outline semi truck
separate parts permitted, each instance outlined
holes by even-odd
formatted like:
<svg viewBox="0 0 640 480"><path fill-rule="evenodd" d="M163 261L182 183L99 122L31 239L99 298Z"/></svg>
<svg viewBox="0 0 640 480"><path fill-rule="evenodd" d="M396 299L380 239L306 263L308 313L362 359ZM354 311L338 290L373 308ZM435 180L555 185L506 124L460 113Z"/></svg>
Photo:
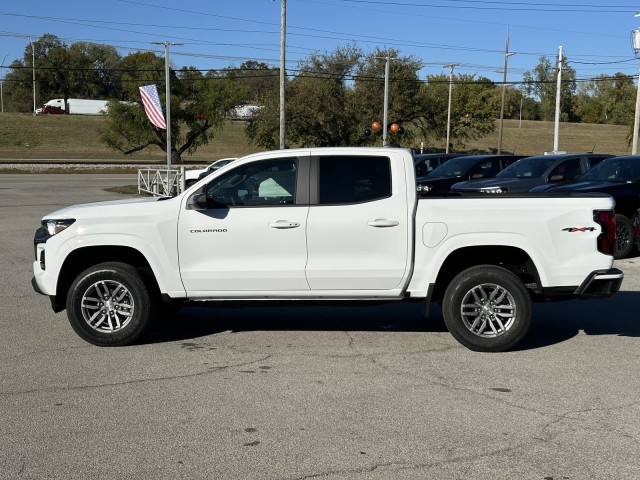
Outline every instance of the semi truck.
<svg viewBox="0 0 640 480"><path fill-rule="evenodd" d="M85 115L103 115L108 113L108 104L109 100L92 100L72 98L67 99L66 104L63 98L48 100L41 109L36 110L36 114L47 114L56 111L57 113L61 108L65 114Z"/></svg>

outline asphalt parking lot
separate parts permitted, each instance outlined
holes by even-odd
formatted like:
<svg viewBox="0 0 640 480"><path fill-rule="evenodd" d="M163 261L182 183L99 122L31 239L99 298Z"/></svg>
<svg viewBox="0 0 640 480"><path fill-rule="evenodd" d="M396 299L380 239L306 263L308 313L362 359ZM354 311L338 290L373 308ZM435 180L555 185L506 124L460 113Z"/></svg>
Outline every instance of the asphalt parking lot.
<svg viewBox="0 0 640 480"><path fill-rule="evenodd" d="M125 348L98 348L85 343L70 329L65 313L53 314L48 299L32 291L33 234L44 214L67 205L121 197L104 191L102 187L136 183L135 175L0 175L0 357L0 479L312 479L640 479L640 256L615 263L626 274L622 292L610 299L536 305L533 329L517 351L499 354L474 353L459 345L444 328L436 306L428 322L422 318L419 305L405 304L362 307L252 307L231 309L191 307L179 311L175 323L159 325L145 343Z"/></svg>

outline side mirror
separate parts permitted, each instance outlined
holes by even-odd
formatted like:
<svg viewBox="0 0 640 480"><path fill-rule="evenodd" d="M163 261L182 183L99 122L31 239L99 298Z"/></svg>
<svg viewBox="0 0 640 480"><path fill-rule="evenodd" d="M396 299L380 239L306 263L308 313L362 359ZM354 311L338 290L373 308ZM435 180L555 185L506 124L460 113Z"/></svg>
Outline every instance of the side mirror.
<svg viewBox="0 0 640 480"><path fill-rule="evenodd" d="M470 176L470 180L473 180L480 179L484 178L484 174L480 173L475 173Z"/></svg>
<svg viewBox="0 0 640 480"><path fill-rule="evenodd" d="M552 183L556 183L560 182L565 181L565 176L561 174L555 174L557 175L552 175L549 180Z"/></svg>
<svg viewBox="0 0 640 480"><path fill-rule="evenodd" d="M207 210L208 204L206 194L202 193L196 193L190 196L187 202L186 208L190 210Z"/></svg>

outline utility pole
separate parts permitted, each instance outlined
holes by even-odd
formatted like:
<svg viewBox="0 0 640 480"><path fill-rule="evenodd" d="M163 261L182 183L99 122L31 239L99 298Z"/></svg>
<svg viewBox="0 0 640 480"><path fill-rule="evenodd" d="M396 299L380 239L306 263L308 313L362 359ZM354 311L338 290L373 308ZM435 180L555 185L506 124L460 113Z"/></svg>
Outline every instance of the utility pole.
<svg viewBox="0 0 640 480"><path fill-rule="evenodd" d="M285 104L285 85L286 71L285 67L286 53L286 0L281 0L281 21L280 70L280 149L284 149L286 145L285 139L286 137L286 127Z"/></svg>
<svg viewBox="0 0 640 480"><path fill-rule="evenodd" d="M635 110L632 146L632 156L637 154L640 117L640 72L639 70ZM635 58L640 58L640 29L636 29L632 31L632 47ZM640 17L640 11L633 16Z"/></svg>
<svg viewBox="0 0 640 480"><path fill-rule="evenodd" d="M448 104L447 119L446 142L446 146L445 153L449 153L450 136L451 120L452 93L453 77L453 73L454 69L457 64L454 63L450 64L443 65L450 68L449 83Z"/></svg>
<svg viewBox="0 0 640 480"><path fill-rule="evenodd" d="M0 103L1 111L4 112L3 95L3 89L4 75L3 70L4 66L4 62L8 54L9 53L5 54L2 61L2 65L0 67Z"/></svg>
<svg viewBox="0 0 640 480"><path fill-rule="evenodd" d="M500 117L499 128L498 143L497 154L501 154L502 146L503 131L504 113L505 106L506 86L507 75L508 57L515 54L515 52L509 52L509 30L507 30L507 34L505 52L504 59L503 82L502 87L501 104Z"/></svg>
<svg viewBox="0 0 640 480"><path fill-rule="evenodd" d="M563 47L559 45L558 62L558 66L557 89L556 94L555 117L554 140L554 144L553 151L558 153L559 149L559 133L560 111L561 89L562 66L563 60Z"/></svg>
<svg viewBox="0 0 640 480"><path fill-rule="evenodd" d="M633 137L632 144L632 155L636 155L638 147L638 141L640 118L640 72L639 70L638 81L638 86L637 90L635 110L634 121Z"/></svg>
<svg viewBox="0 0 640 480"><path fill-rule="evenodd" d="M32 79L33 101L33 115L37 114L36 113L36 91L35 68L35 51L33 43L30 37L28 37L31 45L32 51Z"/></svg>

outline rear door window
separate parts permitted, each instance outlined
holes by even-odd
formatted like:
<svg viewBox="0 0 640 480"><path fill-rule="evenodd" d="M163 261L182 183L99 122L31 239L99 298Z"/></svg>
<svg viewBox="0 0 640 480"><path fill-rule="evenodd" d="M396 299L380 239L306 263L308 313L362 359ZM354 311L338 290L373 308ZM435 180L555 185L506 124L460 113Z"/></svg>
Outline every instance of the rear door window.
<svg viewBox="0 0 640 480"><path fill-rule="evenodd" d="M392 192L391 183L391 174L390 161L388 157L372 156L328 156L319 158L319 204L324 205L347 204L367 202L390 197Z"/></svg>

